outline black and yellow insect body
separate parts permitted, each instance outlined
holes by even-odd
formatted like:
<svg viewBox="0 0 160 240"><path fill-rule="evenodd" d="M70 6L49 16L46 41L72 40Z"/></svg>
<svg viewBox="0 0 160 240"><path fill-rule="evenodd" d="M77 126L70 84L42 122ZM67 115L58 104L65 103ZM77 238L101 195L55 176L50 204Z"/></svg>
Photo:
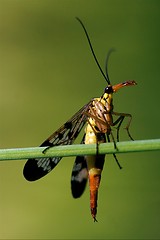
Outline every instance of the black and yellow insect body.
<svg viewBox="0 0 160 240"><path fill-rule="evenodd" d="M106 137L110 143L110 135L114 142L114 138L112 132L112 126L116 126L119 128L125 116L131 118L131 114L120 113L114 112L113 109L112 98L113 100L113 93L119 89L125 86L130 86L135 85L135 81L126 81L126 82L118 84L114 86L109 85L109 86L105 88L105 91L101 98L97 98L93 99L91 103L88 107L88 111L85 113L88 117L87 121L87 125L85 131L84 140L84 144L98 144L106 142ZM92 216L95 222L96 221L97 205L98 194L98 190L101 178L101 171L102 173L105 157L105 155L100 155L97 150L97 155L85 156L77 157L73 168L71 185L72 187L72 193L75 198L80 197L83 192L85 188L85 184L88 176L89 180L90 192L90 207ZM113 121L113 115L120 116L114 123ZM84 166L85 166L84 162L86 162L87 171L84 171ZM117 159L115 153L114 156L119 166L120 166ZM129 126L128 124L127 131L128 131ZM118 134L119 129L117 129ZM79 191L81 188L81 192Z"/></svg>
<svg viewBox="0 0 160 240"><path fill-rule="evenodd" d="M87 32L81 20L77 18L84 30L90 46L92 52L95 60L101 72L107 81L108 85L105 89L103 94L100 98L96 98L92 99L89 103L84 106L74 115L68 121L41 144L41 146L52 147L59 145L68 145L73 143L84 126L86 124L84 136L81 143L84 144L96 144L97 148L95 149L97 150L95 155L87 156L77 156L73 167L71 179L71 188L72 194L74 198L79 198L83 194L88 179L89 179L90 195L90 204L91 214L95 222L96 221L98 192L98 190L101 178L101 171L102 173L105 157L104 153L103 155L98 153L98 144L112 141L114 144L115 149L116 147L116 142L113 135L112 131L112 127L117 127L117 135L116 140L119 141L119 133L120 127L125 117L128 117L129 119L126 129L130 138L133 140L129 132L129 128L132 117L131 114L121 113L115 112L113 108L113 93L117 92L121 88L125 86L132 86L137 83L134 81L126 81L122 83L112 86L108 77L107 64L110 53L107 55L106 68L106 74L104 74L99 64L94 52ZM50 172L58 163L61 159L61 157L54 157L44 158L46 157L39 159L29 159L26 163L24 167L23 173L25 178L29 181L34 181L44 176ZM117 159L115 153L113 155L120 168L121 167Z"/></svg>

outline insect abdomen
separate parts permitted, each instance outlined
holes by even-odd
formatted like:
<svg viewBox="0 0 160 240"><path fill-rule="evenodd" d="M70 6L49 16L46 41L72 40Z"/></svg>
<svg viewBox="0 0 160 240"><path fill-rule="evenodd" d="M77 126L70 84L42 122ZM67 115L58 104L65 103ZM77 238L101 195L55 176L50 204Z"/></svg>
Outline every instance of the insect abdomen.
<svg viewBox="0 0 160 240"><path fill-rule="evenodd" d="M96 220L97 209L98 191L99 186L101 178L101 171L102 173L105 157L105 155L100 155L99 156L98 151L96 155L85 156L85 157L87 164L88 173L90 192L90 206L91 214L95 222ZM98 144L101 142L106 142L105 134L103 133L98 133L96 134L93 129L93 125L91 127L91 124L88 124L86 128L85 144L94 144L94 143ZM90 119L92 123L93 124L94 122L94 121Z"/></svg>

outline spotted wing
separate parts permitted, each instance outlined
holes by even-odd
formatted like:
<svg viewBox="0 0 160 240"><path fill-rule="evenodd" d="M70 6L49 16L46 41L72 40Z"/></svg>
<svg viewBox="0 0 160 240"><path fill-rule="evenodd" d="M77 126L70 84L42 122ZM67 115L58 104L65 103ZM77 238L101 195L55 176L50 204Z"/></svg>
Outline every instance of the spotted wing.
<svg viewBox="0 0 160 240"><path fill-rule="evenodd" d="M84 113L88 111L89 106L92 102L91 100L89 103L84 106L69 120L55 132L47 139L43 142L40 146L52 147L60 145L67 145L72 144L77 137L86 122L87 118L87 117ZM58 163L60 161L62 157L50 157L48 158L41 158L29 159L26 163L23 170L23 174L27 181L34 181L39 179L49 173Z"/></svg>
<svg viewBox="0 0 160 240"><path fill-rule="evenodd" d="M87 162L86 164L85 156L77 156L72 170L71 181L71 186L72 196L75 198L79 198L83 193L85 189L87 183L88 177ZM84 144L84 142L85 134L81 143Z"/></svg>

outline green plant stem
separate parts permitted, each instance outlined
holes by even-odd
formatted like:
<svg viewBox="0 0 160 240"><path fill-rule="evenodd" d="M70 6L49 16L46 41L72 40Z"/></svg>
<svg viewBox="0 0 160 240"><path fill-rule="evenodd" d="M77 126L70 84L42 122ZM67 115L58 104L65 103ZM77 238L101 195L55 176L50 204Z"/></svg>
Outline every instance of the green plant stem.
<svg viewBox="0 0 160 240"><path fill-rule="evenodd" d="M96 145L94 144L90 144L86 145L84 144L80 144L78 145L71 145L57 146L50 148L44 153L42 151L46 148L44 147L25 148L5 149L1 149L0 152L0 160L13 160L35 158L49 157L58 156L65 157L69 156L86 155L92 155L96 154ZM121 153L138 152L151 151L160 150L160 139L154 139L150 140L144 140L132 141L120 142L116 143L117 149L117 151L114 147L114 143L108 143L100 144L99 147L99 154L108 154L117 153L115 154Z"/></svg>

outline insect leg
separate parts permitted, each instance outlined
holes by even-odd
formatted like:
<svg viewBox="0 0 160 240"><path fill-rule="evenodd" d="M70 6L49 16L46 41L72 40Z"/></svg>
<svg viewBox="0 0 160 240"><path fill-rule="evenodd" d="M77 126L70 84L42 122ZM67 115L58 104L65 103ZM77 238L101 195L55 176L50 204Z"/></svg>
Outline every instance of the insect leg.
<svg viewBox="0 0 160 240"><path fill-rule="evenodd" d="M117 142L119 142L119 133L120 127L124 119L124 116L120 116L114 123L113 121L113 126L117 125L118 124L117 128L116 126L117 132Z"/></svg>
<svg viewBox="0 0 160 240"><path fill-rule="evenodd" d="M114 158L119 168L122 169L122 167L119 162L117 158L115 153L113 153ZM106 133L108 142L110 142L110 138L108 133L107 135Z"/></svg>
<svg viewBox="0 0 160 240"><path fill-rule="evenodd" d="M128 135L131 140L134 140L131 135L129 131L130 124L132 119L132 115L127 113L122 113L112 112L113 115L119 116L119 117L113 124L114 127L117 123L118 124L117 131L118 131L117 134L119 139L119 130L122 123L125 117L128 117L129 119L128 123L125 128L127 131Z"/></svg>

